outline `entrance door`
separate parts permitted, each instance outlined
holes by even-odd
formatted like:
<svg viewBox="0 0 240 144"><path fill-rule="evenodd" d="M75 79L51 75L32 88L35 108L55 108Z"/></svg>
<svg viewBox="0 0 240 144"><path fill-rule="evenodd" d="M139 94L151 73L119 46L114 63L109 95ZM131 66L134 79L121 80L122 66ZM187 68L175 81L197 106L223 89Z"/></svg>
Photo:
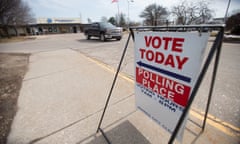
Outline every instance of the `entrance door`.
<svg viewBox="0 0 240 144"><path fill-rule="evenodd" d="M75 25L73 28L73 33L77 33L77 27Z"/></svg>

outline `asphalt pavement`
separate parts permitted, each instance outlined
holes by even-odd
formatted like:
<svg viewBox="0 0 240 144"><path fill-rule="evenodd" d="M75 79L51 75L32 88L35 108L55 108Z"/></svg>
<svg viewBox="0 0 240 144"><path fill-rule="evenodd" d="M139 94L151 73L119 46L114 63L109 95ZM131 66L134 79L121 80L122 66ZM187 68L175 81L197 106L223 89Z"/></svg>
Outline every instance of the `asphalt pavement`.
<svg viewBox="0 0 240 144"><path fill-rule="evenodd" d="M21 43L25 49L20 49L16 52L31 52L28 71L24 78L18 101L18 110L13 122L10 134L8 138L8 144L22 144L59 143L76 144L80 143L95 144L107 143L101 134L96 134L97 126L109 91L112 83L115 71L109 66L79 52L73 49L77 46L73 43L69 46L64 45L64 41L59 41L63 45L56 48L50 44L45 43L45 37L40 38L41 43L37 45L32 42ZM125 74L127 73L120 73L114 90L103 122L102 127L111 142L118 144L134 143L151 144L167 143L170 136L167 132L146 116L135 107L134 86L134 81ZM193 108L190 112L186 127L184 131L183 143L191 143L200 144L205 143L238 144L240 141L238 128L230 128L223 122L209 116L205 130L202 134L199 126L202 122L203 114ZM69 39L64 39L65 43Z"/></svg>

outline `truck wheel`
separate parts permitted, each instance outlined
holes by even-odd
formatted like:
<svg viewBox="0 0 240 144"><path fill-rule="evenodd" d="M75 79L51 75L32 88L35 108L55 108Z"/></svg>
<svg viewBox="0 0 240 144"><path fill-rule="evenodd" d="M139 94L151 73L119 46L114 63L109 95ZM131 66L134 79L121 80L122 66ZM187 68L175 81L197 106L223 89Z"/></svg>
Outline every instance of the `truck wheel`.
<svg viewBox="0 0 240 144"><path fill-rule="evenodd" d="M102 41L106 41L104 34L102 33L100 36L100 40Z"/></svg>

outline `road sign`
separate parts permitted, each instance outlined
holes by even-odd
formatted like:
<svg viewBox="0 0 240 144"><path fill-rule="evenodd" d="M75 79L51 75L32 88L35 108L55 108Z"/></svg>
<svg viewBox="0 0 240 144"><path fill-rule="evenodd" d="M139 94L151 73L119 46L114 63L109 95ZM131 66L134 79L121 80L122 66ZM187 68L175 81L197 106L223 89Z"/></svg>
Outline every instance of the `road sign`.
<svg viewBox="0 0 240 144"><path fill-rule="evenodd" d="M169 132L172 133L188 101L192 88L193 88L200 70L206 45L209 37L209 33L189 32L150 32L152 31L142 32L134 32L135 38L135 79L136 83L135 86L136 104L138 108Z"/></svg>

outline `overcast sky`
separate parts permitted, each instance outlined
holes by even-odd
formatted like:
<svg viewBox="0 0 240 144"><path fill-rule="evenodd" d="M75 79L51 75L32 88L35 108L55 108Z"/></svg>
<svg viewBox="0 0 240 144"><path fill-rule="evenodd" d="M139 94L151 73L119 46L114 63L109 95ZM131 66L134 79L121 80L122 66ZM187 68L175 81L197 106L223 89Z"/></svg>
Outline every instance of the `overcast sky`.
<svg viewBox="0 0 240 144"><path fill-rule="evenodd" d="M82 22L86 23L89 17L92 21L100 21L103 16L108 17L115 16L118 12L118 8L117 3L112 3L112 0L23 0L27 1L33 12L36 18L42 18L40 17L51 18L55 17L60 18L73 18L80 17L82 18ZM169 11L172 7L172 6L177 4L182 0L132 0L135 2L128 2L129 0L118 0L119 12L124 13L127 18L129 12L130 19L131 20L140 22L143 20L138 16L144 9L148 5L153 3L157 3L157 4L167 8ZM215 17L224 17L227 6L228 0L210 0L210 4L209 7L215 11ZM230 12L235 9L240 9L240 0L231 0L229 11ZM128 5L130 10L128 12ZM193 0L191 1L197 1Z"/></svg>

